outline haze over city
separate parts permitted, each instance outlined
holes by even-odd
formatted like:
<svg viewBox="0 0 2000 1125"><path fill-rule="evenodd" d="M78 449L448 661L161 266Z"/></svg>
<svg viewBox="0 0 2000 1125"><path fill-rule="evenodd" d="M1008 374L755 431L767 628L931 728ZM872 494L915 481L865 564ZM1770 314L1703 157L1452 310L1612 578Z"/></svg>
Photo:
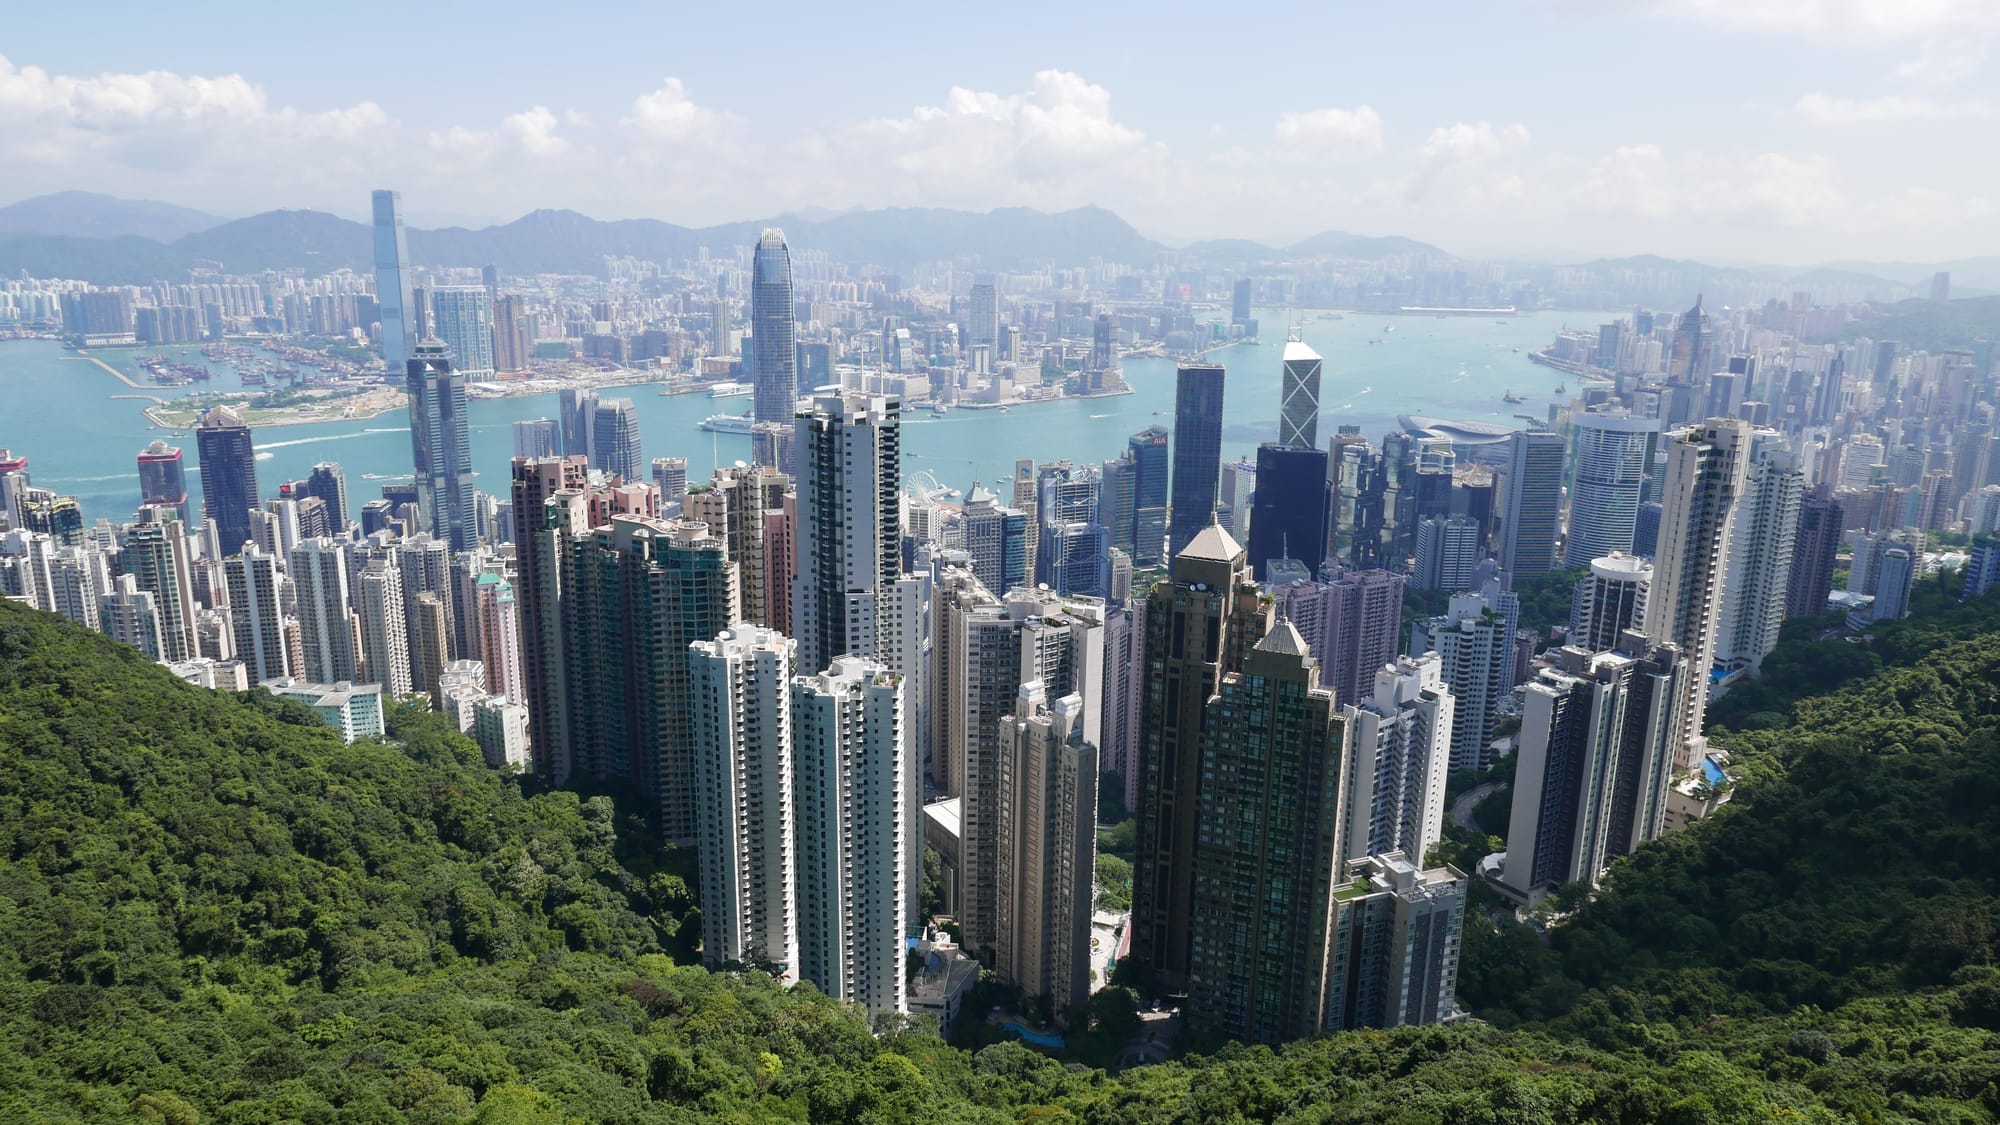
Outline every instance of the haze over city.
<svg viewBox="0 0 2000 1125"><path fill-rule="evenodd" d="M290 6L250 6L216 22L153 6L122 9L108 35L95 8L51 6L11 25L0 64L0 143L11 198L76 187L158 199L231 217L274 208L316 208L361 218L354 201L380 181L402 184L415 225L488 225L543 206L697 226L803 209L900 206L1066 208L1095 202L1166 242L1237 236L1285 243L1327 228L1419 238L1465 256L1642 254L1807 265L1836 260L1941 260L1999 242L1993 146L1969 142L2000 113L1990 52L2000 12L1981 0L1704 0L1700 2L1249 6L1012 5L968 24L902 4L609 8L579 26L535 5L352 5L330 19ZM549 51L555 36L575 37L576 55Z"/></svg>

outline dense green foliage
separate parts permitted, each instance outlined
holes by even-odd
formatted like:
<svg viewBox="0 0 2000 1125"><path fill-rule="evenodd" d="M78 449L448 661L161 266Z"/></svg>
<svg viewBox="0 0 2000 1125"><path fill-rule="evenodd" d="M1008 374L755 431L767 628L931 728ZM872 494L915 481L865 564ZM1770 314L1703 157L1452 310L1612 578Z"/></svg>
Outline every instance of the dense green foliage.
<svg viewBox="0 0 2000 1125"><path fill-rule="evenodd" d="M1965 640L1824 699L1799 701L1792 729L1742 733L1776 764L1727 811L1620 864L1612 887L1550 933L1468 924L1465 990L1497 1024L1338 1035L1280 1050L1241 1047L1122 1073L1065 1066L1010 1042L961 1051L907 1020L871 1026L856 1010L755 974L712 974L684 963L698 918L671 863L651 871L619 843L638 830L604 798L533 792L483 769L469 743L431 717L399 712L394 743L345 746L300 709L265 696L230 697L187 687L131 652L51 617L0 602L0 1120L191 1121L1073 1122L1110 1123L1984 1121L2000 1115L2000 972L1993 968L2000 847L2000 635ZM1111 988L1080 1015L1077 1054L1105 1065L1144 1035L1130 992Z"/></svg>
<svg viewBox="0 0 2000 1125"><path fill-rule="evenodd" d="M1862 336L1900 341L1907 349L1937 352L1949 349L1969 349L1991 344L2000 334L2000 297L1981 297L1940 302L1918 299L1870 306L1868 315L1849 321L1841 333L1846 340Z"/></svg>

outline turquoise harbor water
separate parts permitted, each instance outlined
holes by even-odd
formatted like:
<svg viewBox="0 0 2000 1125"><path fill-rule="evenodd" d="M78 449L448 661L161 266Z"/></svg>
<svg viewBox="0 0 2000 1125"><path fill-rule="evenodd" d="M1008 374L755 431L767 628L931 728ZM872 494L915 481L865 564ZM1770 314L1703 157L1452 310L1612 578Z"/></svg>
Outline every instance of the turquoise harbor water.
<svg viewBox="0 0 2000 1125"><path fill-rule="evenodd" d="M1395 428L1398 414L1422 414L1514 424L1517 412L1545 418L1563 373L1533 365L1525 357L1564 325L1595 325L1607 317L1573 310L1509 318L1392 318L1359 314L1308 323L1302 337L1324 356L1320 444L1341 424L1357 424L1372 441ZM29 456L34 484L79 497L86 518L127 519L139 497L135 454L161 436L140 412L147 402L117 395L177 396L201 387L132 389L49 341L0 342L0 445ZM905 475L927 470L947 485L965 490L973 480L1005 481L1015 459L1099 461L1118 455L1128 435L1154 422L1171 426L1174 361L1135 358L1124 369L1135 394L1017 406L1006 412L957 410L939 418L919 409L905 416ZM279 482L304 476L316 461L338 461L346 473L354 506L377 496L382 483L407 478L412 463L405 412L372 419L262 428L257 431L260 489L271 496ZM748 458L748 437L705 433L696 424L711 413L743 410L746 399L714 401L704 394L661 397L654 386L638 385L605 393L630 396L638 406L645 456L687 456L691 480L705 478L715 463ZM1263 309L1264 341L1211 353L1227 370L1224 457L1249 455L1276 431L1284 313ZM513 421L555 415L555 394L475 402L471 408L475 462L482 490L505 495ZM137 374L136 355L155 349L116 349L96 353L122 370ZM238 385L219 363L212 390L234 389ZM191 438L169 439L183 446L191 474L197 469ZM200 364L199 349L158 349ZM1527 400L1515 406L1501 402L1509 389Z"/></svg>

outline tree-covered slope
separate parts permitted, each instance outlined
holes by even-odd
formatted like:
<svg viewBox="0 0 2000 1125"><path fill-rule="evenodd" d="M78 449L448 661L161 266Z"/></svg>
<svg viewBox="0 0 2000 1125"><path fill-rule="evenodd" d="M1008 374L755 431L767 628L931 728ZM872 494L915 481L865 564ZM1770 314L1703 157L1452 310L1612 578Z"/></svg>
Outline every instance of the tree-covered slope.
<svg viewBox="0 0 2000 1125"><path fill-rule="evenodd" d="M1952 928L1951 905L1990 880L1992 761L1937 721L1943 748L1909 744L1886 754L1816 746L1784 774L1800 812L1780 815L1781 792L1651 850L1514 984L1487 981L1498 995L1526 997L1548 977L1567 995L1545 1028L1507 1031L1483 1024L1338 1035L1276 1051L1242 1048L1109 1076L1004 1044L969 1053L900 1022L878 1026L810 989L689 967L677 880L619 865L616 814L605 800L532 793L481 768L469 743L430 717L399 712L396 743L347 747L289 704L190 689L131 652L51 616L0 603L0 1121L441 1122L445 1121L1126 1123L1988 1121L2000 1110L2000 973L1990 967L1991 934ZM1829 910L1856 911L1860 891L1892 884L1910 929L1904 955L1935 959L1929 973L1887 972L1886 953L1819 966L1842 985L1808 993L1834 1010L1795 1005L1787 981L1736 963L1701 975L1658 954L1673 943L1780 950L1785 907L1822 926ZM1912 716L1965 704L1985 666L1969 664L1953 687L1910 684ZM1676 915L1707 921L1755 912L1757 932L1668 932ZM1630 947L1580 962L1583 934ZM1718 887L1678 883L1722 863L1736 851ZM1928 870L1923 861L1957 848L1957 867ZM1862 927L1863 946L1900 931Z"/></svg>

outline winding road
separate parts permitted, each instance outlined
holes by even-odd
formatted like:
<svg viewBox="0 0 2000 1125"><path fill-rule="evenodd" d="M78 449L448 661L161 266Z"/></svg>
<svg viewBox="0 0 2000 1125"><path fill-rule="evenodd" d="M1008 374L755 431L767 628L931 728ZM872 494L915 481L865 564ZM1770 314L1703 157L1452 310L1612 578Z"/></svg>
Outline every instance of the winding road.
<svg viewBox="0 0 2000 1125"><path fill-rule="evenodd" d="M1479 785L1461 795L1451 806L1451 816L1454 823L1464 829L1475 832L1479 830L1473 818L1473 812L1478 802L1488 795L1506 787L1506 782L1495 781Z"/></svg>

